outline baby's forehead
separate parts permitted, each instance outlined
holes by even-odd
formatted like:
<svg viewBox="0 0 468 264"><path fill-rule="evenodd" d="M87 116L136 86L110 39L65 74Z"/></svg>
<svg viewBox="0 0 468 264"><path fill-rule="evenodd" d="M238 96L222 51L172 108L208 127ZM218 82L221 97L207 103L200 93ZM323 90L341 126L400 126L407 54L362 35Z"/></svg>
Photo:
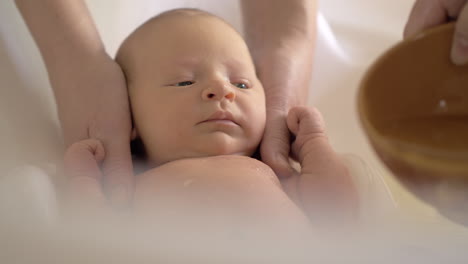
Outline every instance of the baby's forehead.
<svg viewBox="0 0 468 264"><path fill-rule="evenodd" d="M134 33L137 33L139 29L148 31L152 31L157 30L159 26L165 28L170 27L174 27L181 24L189 26L195 23L203 21L212 24L220 25L224 25L233 29L232 26L225 21L221 18L215 15L201 10L195 9L176 9L164 12L152 18L140 26Z"/></svg>
<svg viewBox="0 0 468 264"><path fill-rule="evenodd" d="M165 12L154 17L147 21L130 34L122 44L119 50L120 53L139 48L145 43L163 42L168 41L175 36L190 35L195 35L203 33L208 34L212 37L216 35L220 32L226 36L241 36L232 26L222 19L212 14L196 9L177 9ZM214 28L217 30L210 30Z"/></svg>
<svg viewBox="0 0 468 264"><path fill-rule="evenodd" d="M216 18L220 20L222 20L221 18L215 15L205 11L199 9L189 8L178 8L180 9L175 9L169 10L159 14L148 21L155 21L162 20L166 18L175 18L179 17L194 18L207 17Z"/></svg>
<svg viewBox="0 0 468 264"><path fill-rule="evenodd" d="M154 17L143 24L130 34L121 46L116 57L117 62L130 74L130 70L134 68L143 61L148 61L147 57L158 57L163 56L173 59L175 53L180 53L182 60L194 53L199 53L198 48L214 50L224 50L224 55L232 55L231 53L235 52L237 56L225 56L228 57L236 57L245 53L246 45L242 37L237 30L219 17L203 11L195 9L178 9L165 12ZM245 63L244 61L238 62L232 60L233 68L241 68ZM238 48L243 49L238 52Z"/></svg>
<svg viewBox="0 0 468 264"><path fill-rule="evenodd" d="M199 42L198 43L210 42L220 38L233 40L234 43L243 38L236 29L223 20L213 15L199 11L190 11L169 11L149 20L142 25L129 35L121 47L123 49L132 49L146 45L153 46L154 43L164 43L169 42L168 47L173 43L179 45L184 43L175 43L175 41L193 42L196 38Z"/></svg>

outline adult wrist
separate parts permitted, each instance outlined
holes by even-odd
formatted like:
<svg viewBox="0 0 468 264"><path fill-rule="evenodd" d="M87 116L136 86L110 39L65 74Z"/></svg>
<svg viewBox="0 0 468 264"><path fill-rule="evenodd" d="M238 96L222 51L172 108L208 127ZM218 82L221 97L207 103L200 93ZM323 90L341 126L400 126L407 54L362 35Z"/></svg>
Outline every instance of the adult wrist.
<svg viewBox="0 0 468 264"><path fill-rule="evenodd" d="M256 58L256 65L258 76L264 87L266 95L268 108L273 107L285 109L287 111L291 106L304 105L307 103L308 93L312 73L313 49L312 47L307 48L303 47L296 49L290 47L286 47L264 52L266 54Z"/></svg>

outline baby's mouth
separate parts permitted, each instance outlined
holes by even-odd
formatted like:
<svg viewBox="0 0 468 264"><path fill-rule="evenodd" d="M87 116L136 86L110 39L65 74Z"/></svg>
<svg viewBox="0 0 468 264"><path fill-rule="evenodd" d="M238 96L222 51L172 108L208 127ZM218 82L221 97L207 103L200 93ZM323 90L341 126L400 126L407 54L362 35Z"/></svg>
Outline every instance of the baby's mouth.
<svg viewBox="0 0 468 264"><path fill-rule="evenodd" d="M224 119L215 119L211 120L208 120L201 123L213 123L229 125L233 125L238 126L237 123L233 122L232 120Z"/></svg>
<svg viewBox="0 0 468 264"><path fill-rule="evenodd" d="M239 125L235 120L233 116L230 112L224 111L217 111L205 120L199 123L216 123L230 125L235 125L239 126Z"/></svg>

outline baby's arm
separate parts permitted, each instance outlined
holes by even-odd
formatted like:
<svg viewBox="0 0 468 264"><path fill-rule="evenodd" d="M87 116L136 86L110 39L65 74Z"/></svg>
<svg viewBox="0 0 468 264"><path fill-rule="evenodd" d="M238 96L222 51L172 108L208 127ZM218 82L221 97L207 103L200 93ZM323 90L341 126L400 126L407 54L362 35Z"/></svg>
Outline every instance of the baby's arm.
<svg viewBox="0 0 468 264"><path fill-rule="evenodd" d="M292 145L292 153L299 162L301 166L301 173L297 180L297 195L300 204L312 222L341 225L347 223L352 220L357 216L358 208L358 195L357 190L345 165L332 148L325 133L324 124L321 115L316 109L308 107L295 107L290 110L287 119L287 123L290 130L296 137Z"/></svg>
<svg viewBox="0 0 468 264"><path fill-rule="evenodd" d="M78 206L78 209L91 210L98 210L106 207L107 201L101 186L102 178L102 173L100 168L100 164L104 159L105 155L104 148L101 142L95 139L86 139L73 144L67 149L64 158L64 171L65 175L68 179L68 184L64 194L67 202L72 204L67 204L67 207L71 206L73 207Z"/></svg>

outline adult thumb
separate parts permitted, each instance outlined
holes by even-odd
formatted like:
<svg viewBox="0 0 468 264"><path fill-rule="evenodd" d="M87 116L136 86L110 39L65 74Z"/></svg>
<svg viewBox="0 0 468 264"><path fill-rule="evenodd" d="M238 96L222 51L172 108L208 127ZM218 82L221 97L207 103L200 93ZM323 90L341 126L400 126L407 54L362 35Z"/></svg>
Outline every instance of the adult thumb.
<svg viewBox="0 0 468 264"><path fill-rule="evenodd" d="M457 65L464 65L468 63L468 4L465 4L459 16L455 27L455 31L452 49L451 52L451 58L453 63Z"/></svg>
<svg viewBox="0 0 468 264"><path fill-rule="evenodd" d="M260 148L261 152L262 161L271 167L278 177L283 178L289 177L294 175L294 171L290 164L289 159L290 148L289 135L286 125L284 125L283 129L275 129L277 130L267 129L266 131Z"/></svg>

